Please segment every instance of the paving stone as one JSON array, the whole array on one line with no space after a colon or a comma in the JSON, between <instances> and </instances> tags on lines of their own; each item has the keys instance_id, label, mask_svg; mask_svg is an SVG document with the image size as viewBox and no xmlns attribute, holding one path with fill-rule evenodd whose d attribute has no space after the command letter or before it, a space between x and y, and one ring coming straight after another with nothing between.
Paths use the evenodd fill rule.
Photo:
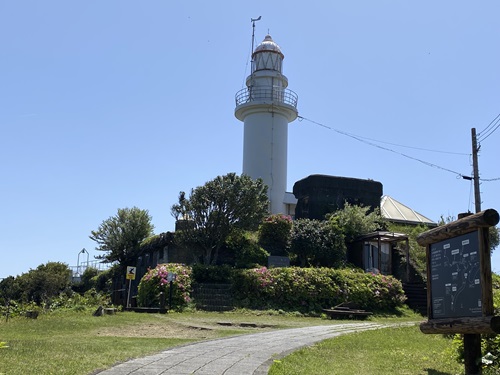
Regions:
<instances>
[{"instance_id":1,"label":"paving stone","mask_svg":"<svg viewBox=\"0 0 500 375\"><path fill-rule=\"evenodd\" d=\"M352 323L279 330L200 342L170 349L154 355L128 361L98 373L102 375L218 375L266 375L274 360L282 358L292 352L305 346L309 346L326 339L349 333L393 326L398 324L385 325L367 322L365 323Z\"/></svg>"}]
</instances>

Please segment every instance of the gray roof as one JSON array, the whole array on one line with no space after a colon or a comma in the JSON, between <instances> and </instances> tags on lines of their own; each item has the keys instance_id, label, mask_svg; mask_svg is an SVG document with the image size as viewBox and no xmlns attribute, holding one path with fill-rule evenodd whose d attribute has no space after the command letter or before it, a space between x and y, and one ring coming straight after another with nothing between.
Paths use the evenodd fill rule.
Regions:
<instances>
[{"instance_id":1,"label":"gray roof","mask_svg":"<svg viewBox=\"0 0 500 375\"><path fill-rule=\"evenodd\" d=\"M380 207L382 216L387 219L396 222L416 224L424 224L430 226L437 226L437 223L415 211L407 206L401 203L388 195L384 195L381 199Z\"/></svg>"}]
</instances>

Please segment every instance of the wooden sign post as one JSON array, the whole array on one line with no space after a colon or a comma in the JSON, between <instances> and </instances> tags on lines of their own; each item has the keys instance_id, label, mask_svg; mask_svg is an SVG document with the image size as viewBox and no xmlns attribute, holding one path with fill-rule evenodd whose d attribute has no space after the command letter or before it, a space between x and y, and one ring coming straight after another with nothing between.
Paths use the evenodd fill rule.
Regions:
<instances>
[{"instance_id":1,"label":"wooden sign post","mask_svg":"<svg viewBox=\"0 0 500 375\"><path fill-rule=\"evenodd\" d=\"M481 334L500 333L500 316L493 316L494 312L492 289L491 264L488 228L496 225L499 221L499 213L492 208L478 213L473 214L423 233L416 238L419 245L426 247L427 270L427 303L428 321L421 323L420 328L423 333L430 334L464 334L464 340L465 374L481 374Z\"/></svg>"}]
</instances>

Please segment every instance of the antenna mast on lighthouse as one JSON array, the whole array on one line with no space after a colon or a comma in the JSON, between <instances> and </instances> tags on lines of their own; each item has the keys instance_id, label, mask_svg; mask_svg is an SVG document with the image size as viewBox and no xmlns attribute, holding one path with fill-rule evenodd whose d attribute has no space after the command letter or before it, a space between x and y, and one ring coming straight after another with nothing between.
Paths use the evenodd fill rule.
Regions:
<instances>
[{"instance_id":1,"label":"antenna mast on lighthouse","mask_svg":"<svg viewBox=\"0 0 500 375\"><path fill-rule=\"evenodd\" d=\"M252 49L251 47L252 61L253 61L254 44L255 36L255 22L261 20L262 16L259 16L259 17L255 19L251 18L252 26Z\"/></svg>"}]
</instances>

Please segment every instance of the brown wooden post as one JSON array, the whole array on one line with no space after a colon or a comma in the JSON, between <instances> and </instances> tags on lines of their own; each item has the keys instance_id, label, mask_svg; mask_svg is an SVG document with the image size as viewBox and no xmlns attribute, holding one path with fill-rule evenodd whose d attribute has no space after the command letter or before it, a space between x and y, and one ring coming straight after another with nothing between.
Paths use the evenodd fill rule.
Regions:
<instances>
[{"instance_id":1,"label":"brown wooden post","mask_svg":"<svg viewBox=\"0 0 500 375\"><path fill-rule=\"evenodd\" d=\"M405 241L406 251L405 250L406 260L406 282L410 283L410 261L409 246L409 242L408 237Z\"/></svg>"},{"instance_id":2,"label":"brown wooden post","mask_svg":"<svg viewBox=\"0 0 500 375\"><path fill-rule=\"evenodd\" d=\"M479 236L480 268L482 284L482 304L483 316L493 315L494 312L492 296L492 278L490 270L491 268L491 263L489 251L489 242L488 230L484 228L478 228ZM464 345L464 357L465 375L478 375L482 374L481 357L482 359L481 344L481 334L465 334L463 339Z\"/></svg>"},{"instance_id":3,"label":"brown wooden post","mask_svg":"<svg viewBox=\"0 0 500 375\"><path fill-rule=\"evenodd\" d=\"M464 359L465 375L482 375L481 356L481 334L465 334L463 339L464 343Z\"/></svg>"}]
</instances>

